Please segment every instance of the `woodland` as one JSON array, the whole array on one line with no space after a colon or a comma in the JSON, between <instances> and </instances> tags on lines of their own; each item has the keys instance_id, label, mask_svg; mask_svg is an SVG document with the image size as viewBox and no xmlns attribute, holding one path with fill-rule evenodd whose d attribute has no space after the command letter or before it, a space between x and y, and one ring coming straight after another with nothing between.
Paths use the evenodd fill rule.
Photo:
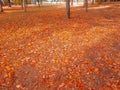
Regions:
<instances>
[{"instance_id":1,"label":"woodland","mask_svg":"<svg viewBox=\"0 0 120 90\"><path fill-rule=\"evenodd\" d=\"M67 0L65 4L57 4L29 5L22 7L19 5L12 5L9 8L8 5L2 7L4 11L0 13L0 90L120 90L120 2L108 3L104 2L100 3L93 3L95 4L88 3L81 6L75 6L75 2L71 6L70 0L67 4Z\"/></svg>"}]
</instances>

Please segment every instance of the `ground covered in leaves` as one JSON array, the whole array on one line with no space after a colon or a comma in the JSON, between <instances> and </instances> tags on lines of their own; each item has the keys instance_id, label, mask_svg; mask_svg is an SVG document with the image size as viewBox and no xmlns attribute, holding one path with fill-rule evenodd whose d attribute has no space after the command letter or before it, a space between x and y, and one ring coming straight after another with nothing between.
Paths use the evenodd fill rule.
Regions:
<instances>
[{"instance_id":1,"label":"ground covered in leaves","mask_svg":"<svg viewBox=\"0 0 120 90\"><path fill-rule=\"evenodd\" d=\"M52 6L44 7L34 7L28 8L28 12L25 13L18 8L16 9L6 9L4 13L0 13L0 90L120 90L120 5L110 5L110 7L106 7L102 6L98 7L90 7L89 12L85 12L84 8L80 7L75 7L71 8L71 19L69 20L65 18L65 8L57 8Z\"/></svg>"}]
</instances>

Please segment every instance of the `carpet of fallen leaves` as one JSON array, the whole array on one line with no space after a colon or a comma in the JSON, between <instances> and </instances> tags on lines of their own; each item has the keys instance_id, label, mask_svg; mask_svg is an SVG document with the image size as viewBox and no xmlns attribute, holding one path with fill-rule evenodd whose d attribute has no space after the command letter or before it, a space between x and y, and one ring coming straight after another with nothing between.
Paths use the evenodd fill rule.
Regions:
<instances>
[{"instance_id":1,"label":"carpet of fallen leaves","mask_svg":"<svg viewBox=\"0 0 120 90\"><path fill-rule=\"evenodd\" d=\"M34 7L28 8L28 12L24 12L19 8L5 9L3 13L0 13L0 90L120 90L120 5L110 5L110 7L104 8L98 8L103 7L105 5L97 7L90 7L88 14L85 12L84 8L80 7L71 7L71 19L69 20L65 18L65 8L57 8L53 6L43 7Z\"/></svg>"}]
</instances>

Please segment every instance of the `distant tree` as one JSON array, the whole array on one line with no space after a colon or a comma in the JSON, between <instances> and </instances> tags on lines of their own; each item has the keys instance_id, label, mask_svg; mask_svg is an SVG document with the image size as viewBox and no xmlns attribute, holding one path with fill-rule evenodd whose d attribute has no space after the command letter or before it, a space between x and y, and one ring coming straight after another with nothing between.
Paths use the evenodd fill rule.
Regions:
<instances>
[{"instance_id":1,"label":"distant tree","mask_svg":"<svg viewBox=\"0 0 120 90\"><path fill-rule=\"evenodd\" d=\"M66 15L69 20L70 17L70 0L66 0Z\"/></svg>"},{"instance_id":2,"label":"distant tree","mask_svg":"<svg viewBox=\"0 0 120 90\"><path fill-rule=\"evenodd\" d=\"M73 6L73 0L71 0L71 6Z\"/></svg>"},{"instance_id":3,"label":"distant tree","mask_svg":"<svg viewBox=\"0 0 120 90\"><path fill-rule=\"evenodd\" d=\"M78 5L79 0L76 0L77 2Z\"/></svg>"},{"instance_id":4,"label":"distant tree","mask_svg":"<svg viewBox=\"0 0 120 90\"><path fill-rule=\"evenodd\" d=\"M88 12L88 0L84 0L84 3L85 11Z\"/></svg>"},{"instance_id":5,"label":"distant tree","mask_svg":"<svg viewBox=\"0 0 120 90\"><path fill-rule=\"evenodd\" d=\"M42 1L44 0L40 0L40 5L42 5Z\"/></svg>"},{"instance_id":6,"label":"distant tree","mask_svg":"<svg viewBox=\"0 0 120 90\"><path fill-rule=\"evenodd\" d=\"M40 6L40 0L37 0L38 4L39 8Z\"/></svg>"},{"instance_id":7,"label":"distant tree","mask_svg":"<svg viewBox=\"0 0 120 90\"><path fill-rule=\"evenodd\" d=\"M91 4L93 5L95 2L95 0L92 0Z\"/></svg>"},{"instance_id":8,"label":"distant tree","mask_svg":"<svg viewBox=\"0 0 120 90\"><path fill-rule=\"evenodd\" d=\"M0 12L3 12L3 4L4 4L3 0L0 0Z\"/></svg>"},{"instance_id":9,"label":"distant tree","mask_svg":"<svg viewBox=\"0 0 120 90\"><path fill-rule=\"evenodd\" d=\"M25 13L27 10L27 0L22 0L22 8L24 11Z\"/></svg>"},{"instance_id":10,"label":"distant tree","mask_svg":"<svg viewBox=\"0 0 120 90\"><path fill-rule=\"evenodd\" d=\"M8 0L8 6L11 7L11 0Z\"/></svg>"}]
</instances>

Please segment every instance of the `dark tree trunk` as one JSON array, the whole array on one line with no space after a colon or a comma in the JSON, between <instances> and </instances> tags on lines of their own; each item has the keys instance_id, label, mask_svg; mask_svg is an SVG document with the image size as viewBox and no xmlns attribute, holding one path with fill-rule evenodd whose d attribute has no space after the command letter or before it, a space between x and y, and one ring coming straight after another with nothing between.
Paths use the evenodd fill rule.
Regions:
<instances>
[{"instance_id":1,"label":"dark tree trunk","mask_svg":"<svg viewBox=\"0 0 120 90\"><path fill-rule=\"evenodd\" d=\"M38 4L39 8L40 6L40 2L41 1L37 0Z\"/></svg>"},{"instance_id":2,"label":"dark tree trunk","mask_svg":"<svg viewBox=\"0 0 120 90\"><path fill-rule=\"evenodd\" d=\"M84 3L85 11L88 12L88 0L84 0Z\"/></svg>"},{"instance_id":3,"label":"dark tree trunk","mask_svg":"<svg viewBox=\"0 0 120 90\"><path fill-rule=\"evenodd\" d=\"M66 15L69 20L70 17L70 0L66 0Z\"/></svg>"},{"instance_id":4,"label":"dark tree trunk","mask_svg":"<svg viewBox=\"0 0 120 90\"><path fill-rule=\"evenodd\" d=\"M8 0L8 6L11 7L11 2L12 1Z\"/></svg>"},{"instance_id":5,"label":"dark tree trunk","mask_svg":"<svg viewBox=\"0 0 120 90\"><path fill-rule=\"evenodd\" d=\"M23 10L23 0L21 0L21 6Z\"/></svg>"},{"instance_id":6,"label":"dark tree trunk","mask_svg":"<svg viewBox=\"0 0 120 90\"><path fill-rule=\"evenodd\" d=\"M4 2L0 1L0 12L3 12L3 3Z\"/></svg>"}]
</instances>

